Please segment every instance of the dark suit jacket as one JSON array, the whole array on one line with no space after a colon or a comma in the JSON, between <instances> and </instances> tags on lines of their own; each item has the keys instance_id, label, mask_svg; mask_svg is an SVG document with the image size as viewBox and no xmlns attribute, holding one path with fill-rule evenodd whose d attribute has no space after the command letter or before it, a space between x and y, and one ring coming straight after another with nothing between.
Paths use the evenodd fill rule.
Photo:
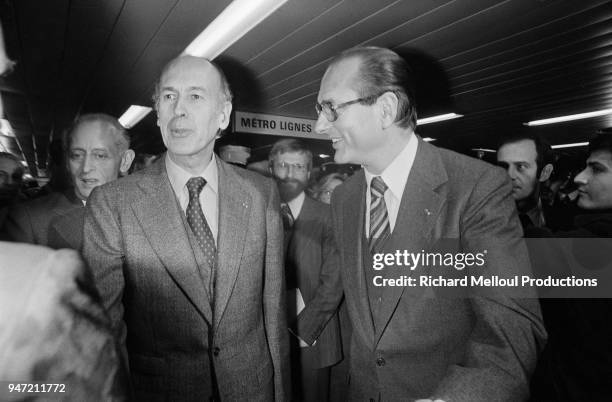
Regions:
<instances>
[{"instance_id":1,"label":"dark suit jacket","mask_svg":"<svg viewBox=\"0 0 612 402\"><path fill-rule=\"evenodd\" d=\"M335 289L339 286L340 278L337 251L331 225L331 215L329 206L306 196L300 213L295 222L290 240L286 259L287 275L295 275L296 283L303 297L307 309L315 309L319 312L319 294L325 294L329 288ZM329 367L342 359L342 353L338 317L336 312L326 324L315 345L302 351L313 355L318 368ZM290 306L293 301L287 301ZM320 312L316 314L326 314Z\"/></svg>"},{"instance_id":2,"label":"dark suit jacket","mask_svg":"<svg viewBox=\"0 0 612 402\"><path fill-rule=\"evenodd\" d=\"M366 204L366 184L364 174L361 170L335 190L332 201L332 217L340 253L341 272L347 307L352 324L350 396L352 400L367 400L404 401L432 397L454 402L502 401L513 402L526 400L528 392L528 381L545 338L538 303L534 292L525 292L531 299L515 299L494 288L472 288L466 298L433 297L435 290L422 287L384 287L378 313L373 315L370 306L365 270L372 270L363 259L364 220ZM431 251L439 239L456 239L463 251L488 252L484 274L501 273L504 277L529 272L529 263L508 179L501 169L450 151L437 148L419 139L417 154L405 187L393 233L383 246L383 253ZM318 335L315 330L309 339L307 333L302 334L309 342ZM388 273L397 272L398 268L389 268ZM420 274L433 274L421 268Z\"/></svg>"},{"instance_id":3,"label":"dark suit jacket","mask_svg":"<svg viewBox=\"0 0 612 402\"><path fill-rule=\"evenodd\" d=\"M57 192L38 198L30 200L17 204L10 209L4 225L4 230L7 240L42 245L49 245L49 230L54 221L68 213L83 208L83 204L74 194L74 190L70 189L62 193ZM77 229L77 233L82 232L82 227Z\"/></svg>"},{"instance_id":4,"label":"dark suit jacket","mask_svg":"<svg viewBox=\"0 0 612 402\"><path fill-rule=\"evenodd\" d=\"M48 246L55 249L68 248L81 251L82 246L84 219L86 209L82 207L73 209L53 219L48 230Z\"/></svg>"},{"instance_id":5,"label":"dark suit jacket","mask_svg":"<svg viewBox=\"0 0 612 402\"><path fill-rule=\"evenodd\" d=\"M0 330L0 380L18 379L23 382L65 383L65 393L55 393L58 399L74 401L97 400L109 401L128 400L128 381L126 369L121 363L118 345L112 334L110 322L101 305L91 275L76 252L70 250L54 251L45 247L4 242L0 242ZM0 394L5 395L6 387Z\"/></svg>"},{"instance_id":6,"label":"dark suit jacket","mask_svg":"<svg viewBox=\"0 0 612 402\"><path fill-rule=\"evenodd\" d=\"M278 193L274 182L255 173L235 168L219 160L219 216L217 281L213 311L199 265L201 249L192 246L184 217L167 176L164 156L150 167L95 189L88 200L85 222L83 253L92 270L115 330L126 343L133 383L137 397L143 400L206 400L212 393L211 376L216 374L221 400L254 400L258 401L285 400L288 395L288 334L285 315L281 225Z\"/></svg>"}]
</instances>

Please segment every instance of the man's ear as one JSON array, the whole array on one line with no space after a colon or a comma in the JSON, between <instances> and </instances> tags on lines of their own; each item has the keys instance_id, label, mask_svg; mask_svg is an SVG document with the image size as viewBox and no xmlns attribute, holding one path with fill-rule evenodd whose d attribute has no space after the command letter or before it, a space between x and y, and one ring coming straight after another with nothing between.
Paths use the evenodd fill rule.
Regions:
<instances>
[{"instance_id":1,"label":"man's ear","mask_svg":"<svg viewBox=\"0 0 612 402\"><path fill-rule=\"evenodd\" d=\"M399 101L395 93L389 91L384 93L377 99L377 103L380 109L382 126L383 128L387 128L395 122L397 114L397 108Z\"/></svg>"},{"instance_id":2,"label":"man's ear","mask_svg":"<svg viewBox=\"0 0 612 402\"><path fill-rule=\"evenodd\" d=\"M121 175L126 175L129 170L135 157L135 153L132 149L127 149L123 154L121 158L120 167L120 171Z\"/></svg>"},{"instance_id":3,"label":"man's ear","mask_svg":"<svg viewBox=\"0 0 612 402\"><path fill-rule=\"evenodd\" d=\"M228 101L224 101L221 106L219 114L219 126L220 130L224 130L228 127L230 120L232 108L232 104Z\"/></svg>"},{"instance_id":4,"label":"man's ear","mask_svg":"<svg viewBox=\"0 0 612 402\"><path fill-rule=\"evenodd\" d=\"M540 174L539 180L540 182L544 182L549 179L553 171L553 165L551 164L546 164L543 168Z\"/></svg>"}]
</instances>

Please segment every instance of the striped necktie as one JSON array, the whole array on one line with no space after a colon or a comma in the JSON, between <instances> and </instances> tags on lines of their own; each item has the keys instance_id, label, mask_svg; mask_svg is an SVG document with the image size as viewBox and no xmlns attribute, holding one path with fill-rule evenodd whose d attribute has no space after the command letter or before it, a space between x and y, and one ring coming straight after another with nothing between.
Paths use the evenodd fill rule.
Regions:
<instances>
[{"instance_id":1,"label":"striped necktie","mask_svg":"<svg viewBox=\"0 0 612 402\"><path fill-rule=\"evenodd\" d=\"M390 226L388 214L384 198L384 194L388 187L384 182L380 176L376 176L372 180L370 188L371 193L370 212L369 248L371 253L374 254L377 250L378 252L390 233Z\"/></svg>"}]
</instances>

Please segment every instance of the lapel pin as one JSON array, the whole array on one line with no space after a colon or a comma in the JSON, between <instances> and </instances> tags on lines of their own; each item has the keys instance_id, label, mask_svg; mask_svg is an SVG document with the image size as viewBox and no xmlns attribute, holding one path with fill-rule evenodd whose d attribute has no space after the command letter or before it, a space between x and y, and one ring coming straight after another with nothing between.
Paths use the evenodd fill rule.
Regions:
<instances>
[{"instance_id":1,"label":"lapel pin","mask_svg":"<svg viewBox=\"0 0 612 402\"><path fill-rule=\"evenodd\" d=\"M426 208L425 210L424 208L424 211L427 216L431 215L431 211L430 210Z\"/></svg>"}]
</instances>

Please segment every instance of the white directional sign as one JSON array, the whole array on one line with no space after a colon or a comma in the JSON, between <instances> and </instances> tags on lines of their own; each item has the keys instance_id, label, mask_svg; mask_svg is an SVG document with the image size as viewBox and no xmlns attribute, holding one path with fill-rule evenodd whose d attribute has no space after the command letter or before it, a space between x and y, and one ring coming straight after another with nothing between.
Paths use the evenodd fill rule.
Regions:
<instances>
[{"instance_id":1,"label":"white directional sign","mask_svg":"<svg viewBox=\"0 0 612 402\"><path fill-rule=\"evenodd\" d=\"M252 133L268 135L283 136L329 140L329 136L322 134L318 134L314 131L316 120L282 116L257 113L252 113L236 111L234 121L234 132Z\"/></svg>"}]
</instances>

